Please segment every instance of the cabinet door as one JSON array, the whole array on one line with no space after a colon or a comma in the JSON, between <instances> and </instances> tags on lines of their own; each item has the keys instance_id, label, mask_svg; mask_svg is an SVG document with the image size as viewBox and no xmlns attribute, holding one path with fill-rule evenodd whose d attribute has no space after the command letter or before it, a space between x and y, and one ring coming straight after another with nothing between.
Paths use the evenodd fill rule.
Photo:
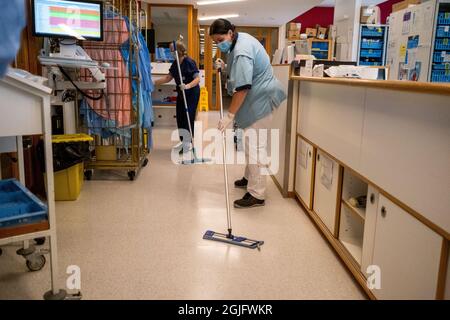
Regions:
<instances>
[{"instance_id":1,"label":"cabinet door","mask_svg":"<svg viewBox=\"0 0 450 320\"><path fill-rule=\"evenodd\" d=\"M176 126L176 111L175 107L159 107L155 106L154 109L154 125L157 127L172 127Z\"/></svg>"},{"instance_id":2,"label":"cabinet door","mask_svg":"<svg viewBox=\"0 0 450 320\"><path fill-rule=\"evenodd\" d=\"M298 136L297 141L296 168L295 187L295 191L301 199L308 209L312 209L311 197L312 187L312 179L314 162L313 153L313 147Z\"/></svg>"},{"instance_id":3,"label":"cabinet door","mask_svg":"<svg viewBox=\"0 0 450 320\"><path fill-rule=\"evenodd\" d=\"M318 151L316 157L314 200L313 206L314 210L331 232L334 234L335 228L336 207L338 194L339 174L339 164L332 160L319 150Z\"/></svg>"},{"instance_id":4,"label":"cabinet door","mask_svg":"<svg viewBox=\"0 0 450 320\"><path fill-rule=\"evenodd\" d=\"M361 270L363 274L367 276L367 270L368 266L372 265L374 248L375 235L377 215L378 210L379 196L379 192L373 187L369 184L367 195L367 202L366 206L364 227L363 244L362 253Z\"/></svg>"},{"instance_id":5,"label":"cabinet door","mask_svg":"<svg viewBox=\"0 0 450 320\"><path fill-rule=\"evenodd\" d=\"M380 267L381 275L381 289L372 291L378 299L435 299L437 285L442 239L439 235L380 194L377 212L373 264Z\"/></svg>"}]
</instances>

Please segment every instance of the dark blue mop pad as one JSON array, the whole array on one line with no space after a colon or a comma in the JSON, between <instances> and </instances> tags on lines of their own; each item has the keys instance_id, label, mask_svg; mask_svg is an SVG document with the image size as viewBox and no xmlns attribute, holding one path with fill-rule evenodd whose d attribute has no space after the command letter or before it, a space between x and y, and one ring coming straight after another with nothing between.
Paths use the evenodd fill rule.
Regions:
<instances>
[{"instance_id":1,"label":"dark blue mop pad","mask_svg":"<svg viewBox=\"0 0 450 320\"><path fill-rule=\"evenodd\" d=\"M216 241L227 243L252 249L260 248L264 243L264 241L254 240L243 237L238 237L234 236L230 237L226 234L216 232L208 230L204 235L202 239Z\"/></svg>"}]
</instances>

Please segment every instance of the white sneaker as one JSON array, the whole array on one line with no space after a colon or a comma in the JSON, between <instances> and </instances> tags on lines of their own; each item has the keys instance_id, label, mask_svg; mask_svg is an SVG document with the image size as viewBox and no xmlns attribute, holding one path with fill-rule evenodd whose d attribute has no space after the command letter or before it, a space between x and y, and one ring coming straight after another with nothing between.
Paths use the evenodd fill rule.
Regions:
<instances>
[{"instance_id":1,"label":"white sneaker","mask_svg":"<svg viewBox=\"0 0 450 320\"><path fill-rule=\"evenodd\" d=\"M183 147L183 144L184 143L180 142L172 148L174 151L178 151L179 150Z\"/></svg>"},{"instance_id":2,"label":"white sneaker","mask_svg":"<svg viewBox=\"0 0 450 320\"><path fill-rule=\"evenodd\" d=\"M182 146L179 151L180 154L187 153L191 151L192 151L193 147L192 149L192 144L190 143L186 144L182 144Z\"/></svg>"}]
</instances>

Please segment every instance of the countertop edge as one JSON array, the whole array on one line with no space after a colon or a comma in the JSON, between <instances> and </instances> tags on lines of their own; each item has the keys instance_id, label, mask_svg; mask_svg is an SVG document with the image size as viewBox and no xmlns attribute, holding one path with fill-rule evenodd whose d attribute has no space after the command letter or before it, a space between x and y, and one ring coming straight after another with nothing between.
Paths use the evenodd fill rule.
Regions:
<instances>
[{"instance_id":1,"label":"countertop edge","mask_svg":"<svg viewBox=\"0 0 450 320\"><path fill-rule=\"evenodd\" d=\"M357 79L335 78L304 77L302 76L291 76L290 79L292 80L314 82L334 84L356 86L378 88L390 90L396 90L425 93L436 94L450 95L450 84L436 83L420 82L393 80L369 80Z\"/></svg>"}]
</instances>

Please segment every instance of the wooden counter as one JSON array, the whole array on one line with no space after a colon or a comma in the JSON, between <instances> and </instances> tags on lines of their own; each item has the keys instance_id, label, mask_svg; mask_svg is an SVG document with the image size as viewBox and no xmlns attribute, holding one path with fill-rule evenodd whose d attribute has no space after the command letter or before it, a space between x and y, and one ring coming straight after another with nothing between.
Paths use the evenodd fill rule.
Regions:
<instances>
[{"instance_id":1,"label":"wooden counter","mask_svg":"<svg viewBox=\"0 0 450 320\"><path fill-rule=\"evenodd\" d=\"M427 93L435 94L450 95L450 84L438 83L430 83L407 81L393 81L353 79L345 78L325 78L311 77L291 76L291 80L295 80L313 82L336 84L348 86L367 87L394 90Z\"/></svg>"},{"instance_id":2,"label":"wooden counter","mask_svg":"<svg viewBox=\"0 0 450 320\"><path fill-rule=\"evenodd\" d=\"M293 193L371 298L384 299L450 299L450 85L401 81L386 81L334 78L321 78L290 76L286 133L286 147L282 150L286 155L285 173L288 177L285 181L294 181ZM381 289L369 288L366 281L372 272L372 267L380 268L381 276ZM349 198L367 196L367 208L357 210L350 205ZM296 122L291 127L289 121Z\"/></svg>"}]
</instances>

